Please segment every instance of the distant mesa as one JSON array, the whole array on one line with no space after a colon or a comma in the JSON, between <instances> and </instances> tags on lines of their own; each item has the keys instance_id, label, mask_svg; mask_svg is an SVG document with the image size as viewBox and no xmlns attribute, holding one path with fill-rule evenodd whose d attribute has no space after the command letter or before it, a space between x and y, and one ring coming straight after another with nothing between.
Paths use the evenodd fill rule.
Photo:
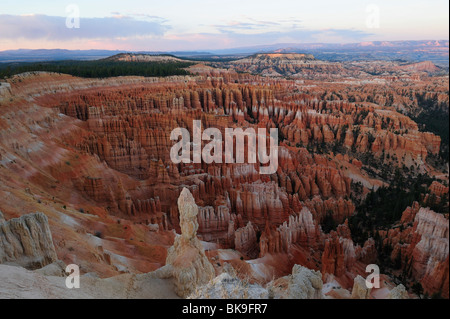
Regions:
<instances>
[{"instance_id":1,"label":"distant mesa","mask_svg":"<svg viewBox=\"0 0 450 319\"><path fill-rule=\"evenodd\" d=\"M304 60L302 61L311 60L316 60L314 56L312 54L292 53L286 52L283 50L278 50L273 53L256 54L254 58L265 59L276 59L297 60Z\"/></svg>"},{"instance_id":2,"label":"distant mesa","mask_svg":"<svg viewBox=\"0 0 450 319\"><path fill-rule=\"evenodd\" d=\"M233 69L240 72L246 72L254 74L258 74L264 76L278 77L283 76L295 76L302 74L314 72L331 73L340 72L342 68L340 64L318 60L311 54L297 53L289 53L284 50L279 50L272 53L261 53L231 62L228 66Z\"/></svg>"},{"instance_id":3,"label":"distant mesa","mask_svg":"<svg viewBox=\"0 0 450 319\"><path fill-rule=\"evenodd\" d=\"M429 61L424 61L422 62L414 63L400 66L398 69L404 71L425 72L432 73L436 72L441 71L441 68L435 65L433 62Z\"/></svg>"},{"instance_id":4,"label":"distant mesa","mask_svg":"<svg viewBox=\"0 0 450 319\"><path fill-rule=\"evenodd\" d=\"M175 56L165 54L161 55L140 54L128 53L121 53L105 59L106 61L123 62L185 62L185 60L180 59L175 57Z\"/></svg>"}]
</instances>

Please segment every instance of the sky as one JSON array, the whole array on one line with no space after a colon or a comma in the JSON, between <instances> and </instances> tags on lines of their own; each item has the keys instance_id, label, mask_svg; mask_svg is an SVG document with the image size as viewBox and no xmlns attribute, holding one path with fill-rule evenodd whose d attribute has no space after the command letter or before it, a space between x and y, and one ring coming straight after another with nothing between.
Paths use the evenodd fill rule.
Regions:
<instances>
[{"instance_id":1,"label":"sky","mask_svg":"<svg viewBox=\"0 0 450 319\"><path fill-rule=\"evenodd\" d=\"M140 51L202 51L284 43L351 43L372 41L423 40L449 40L449 0L250 0L227 0L221 1L191 0L187 1L175 0L67 0L0 0L0 50L31 49L98 49Z\"/></svg>"}]
</instances>

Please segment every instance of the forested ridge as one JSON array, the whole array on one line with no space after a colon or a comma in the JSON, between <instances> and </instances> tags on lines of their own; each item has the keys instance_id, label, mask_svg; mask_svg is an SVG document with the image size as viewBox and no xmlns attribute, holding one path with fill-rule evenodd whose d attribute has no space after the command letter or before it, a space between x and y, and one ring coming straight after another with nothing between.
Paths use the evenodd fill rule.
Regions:
<instances>
[{"instance_id":1,"label":"forested ridge","mask_svg":"<svg viewBox=\"0 0 450 319\"><path fill-rule=\"evenodd\" d=\"M157 76L187 75L190 73L184 69L193 64L190 62L178 62L173 61L157 62L129 62L119 61L97 60L95 61L58 61L48 62L26 63L10 63L0 64L0 78L10 77L14 75L26 72L41 71L69 74L75 76L87 78L102 78L120 76L142 76L146 77Z\"/></svg>"}]
</instances>

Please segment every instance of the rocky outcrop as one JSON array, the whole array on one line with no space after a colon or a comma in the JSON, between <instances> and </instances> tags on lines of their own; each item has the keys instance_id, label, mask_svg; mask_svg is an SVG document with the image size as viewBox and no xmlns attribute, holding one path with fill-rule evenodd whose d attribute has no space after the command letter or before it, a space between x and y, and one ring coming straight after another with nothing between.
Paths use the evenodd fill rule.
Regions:
<instances>
[{"instance_id":1,"label":"rocky outcrop","mask_svg":"<svg viewBox=\"0 0 450 319\"><path fill-rule=\"evenodd\" d=\"M422 61L424 62L419 62L405 65L398 68L401 70L408 71L423 72L427 72L432 73L441 70L440 68L436 66L433 62L429 61Z\"/></svg>"},{"instance_id":2,"label":"rocky outcrop","mask_svg":"<svg viewBox=\"0 0 450 319\"><path fill-rule=\"evenodd\" d=\"M270 297L276 299L323 299L322 289L323 285L321 273L296 264L292 270L292 274L288 276L280 278L268 284L268 288L270 293Z\"/></svg>"},{"instance_id":3,"label":"rocky outcrop","mask_svg":"<svg viewBox=\"0 0 450 319\"><path fill-rule=\"evenodd\" d=\"M203 240L210 241L216 241L223 240L227 243L227 235L230 225L230 221L232 224L235 217L237 217L233 214L230 214L229 208L223 205L219 205L216 210L211 206L203 207L199 207L198 221L199 225L198 234L201 235Z\"/></svg>"},{"instance_id":4,"label":"rocky outcrop","mask_svg":"<svg viewBox=\"0 0 450 319\"><path fill-rule=\"evenodd\" d=\"M444 261L432 260L431 259L430 264L427 265L425 273L421 281L424 291L428 292L428 294L440 294L444 298L449 298L449 256Z\"/></svg>"},{"instance_id":5,"label":"rocky outcrop","mask_svg":"<svg viewBox=\"0 0 450 319\"><path fill-rule=\"evenodd\" d=\"M406 224L413 223L418 212L419 212L420 208L420 206L418 202L414 202L412 206L411 207L407 207L403 213L402 212L401 222L402 224Z\"/></svg>"},{"instance_id":6,"label":"rocky outcrop","mask_svg":"<svg viewBox=\"0 0 450 319\"><path fill-rule=\"evenodd\" d=\"M370 299L370 296L372 288L368 288L366 284L366 279L365 279L359 275L355 277L351 296L352 299Z\"/></svg>"},{"instance_id":7,"label":"rocky outcrop","mask_svg":"<svg viewBox=\"0 0 450 319\"><path fill-rule=\"evenodd\" d=\"M175 292L180 296L184 298L190 295L195 290L196 286L205 284L214 277L215 272L213 267L206 256L201 243L196 236L198 228L198 223L197 218L198 212L198 208L192 195L187 188L184 188L178 200L178 207L180 214L180 219L181 235L176 237L174 245L169 249L166 264L171 268L171 272L175 280Z\"/></svg>"},{"instance_id":8,"label":"rocky outcrop","mask_svg":"<svg viewBox=\"0 0 450 319\"><path fill-rule=\"evenodd\" d=\"M439 197L442 197L447 194L447 197L449 192L449 187L447 187L440 183L436 181L433 181L429 188L430 192L435 195Z\"/></svg>"},{"instance_id":9,"label":"rocky outcrop","mask_svg":"<svg viewBox=\"0 0 450 319\"><path fill-rule=\"evenodd\" d=\"M256 232L251 222L247 222L249 223L245 227L237 229L234 234L235 238L234 241L234 245L236 250L251 258L258 258L258 252L257 239Z\"/></svg>"},{"instance_id":10,"label":"rocky outcrop","mask_svg":"<svg viewBox=\"0 0 450 319\"><path fill-rule=\"evenodd\" d=\"M338 277L344 275L346 270L345 263L345 255L344 246L343 242L337 234L337 233L333 231L330 237L326 240L325 245L324 251L322 255L322 274L332 274Z\"/></svg>"},{"instance_id":11,"label":"rocky outcrop","mask_svg":"<svg viewBox=\"0 0 450 319\"><path fill-rule=\"evenodd\" d=\"M56 261L57 257L54 246L51 233L46 215L39 213L33 213L17 218L2 222L0 222L0 263L5 263L19 265L28 269L36 269L41 268Z\"/></svg>"},{"instance_id":12,"label":"rocky outcrop","mask_svg":"<svg viewBox=\"0 0 450 319\"><path fill-rule=\"evenodd\" d=\"M363 247L357 246L355 250L355 254L357 259L361 261L365 264L370 264L375 263L377 259L378 253L376 248L374 239L370 238L365 242Z\"/></svg>"},{"instance_id":13,"label":"rocky outcrop","mask_svg":"<svg viewBox=\"0 0 450 319\"><path fill-rule=\"evenodd\" d=\"M60 260L58 260L54 262L45 266L45 267L36 270L34 271L45 276L65 277L67 276L66 269L67 265L63 262Z\"/></svg>"},{"instance_id":14,"label":"rocky outcrop","mask_svg":"<svg viewBox=\"0 0 450 319\"><path fill-rule=\"evenodd\" d=\"M421 208L417 214L415 220L417 227L415 232L422 237L412 252L412 268L413 276L420 278L425 292L431 293L440 291L442 295L447 298L449 294L449 287L444 283L448 283L449 255L449 222L444 216L428 209Z\"/></svg>"},{"instance_id":15,"label":"rocky outcrop","mask_svg":"<svg viewBox=\"0 0 450 319\"><path fill-rule=\"evenodd\" d=\"M449 223L447 218L443 215L435 212L428 208L420 207L418 203L414 203L412 207L409 207L404 211L401 219L403 230L399 228L392 229L387 232L379 232L384 237L383 244L385 245L390 244L393 248L391 256L391 261L400 260L403 269L409 271L412 278L422 284L424 291L430 295L440 292L443 297L448 297L448 285L449 253Z\"/></svg>"},{"instance_id":16,"label":"rocky outcrop","mask_svg":"<svg viewBox=\"0 0 450 319\"><path fill-rule=\"evenodd\" d=\"M410 299L405 287L401 284L397 286L390 291L387 297L387 299Z\"/></svg>"},{"instance_id":17,"label":"rocky outcrop","mask_svg":"<svg viewBox=\"0 0 450 319\"><path fill-rule=\"evenodd\" d=\"M194 292L189 297L189 299L269 299L269 291L257 284L253 284L246 282L245 283L238 278L234 269L229 264L225 264L223 273L213 279L208 284L196 288Z\"/></svg>"},{"instance_id":18,"label":"rocky outcrop","mask_svg":"<svg viewBox=\"0 0 450 319\"><path fill-rule=\"evenodd\" d=\"M355 211L355 207L353 203L349 200L339 197L338 199L332 198L325 200L321 199L320 196L316 196L310 200L305 200L305 205L309 208L311 212L314 216L316 220L322 222L329 213L336 223L340 223L344 222L346 218L350 217Z\"/></svg>"},{"instance_id":19,"label":"rocky outcrop","mask_svg":"<svg viewBox=\"0 0 450 319\"><path fill-rule=\"evenodd\" d=\"M80 279L81 285L81 289L67 289L65 282L66 278L62 277L59 273L44 273L37 271L30 271L20 267L6 265L0 264L0 299L104 299L175 299L179 298L173 291L173 285L170 280L154 278L148 274L125 274L109 278L101 279L91 274L81 275Z\"/></svg>"},{"instance_id":20,"label":"rocky outcrop","mask_svg":"<svg viewBox=\"0 0 450 319\"><path fill-rule=\"evenodd\" d=\"M0 100L6 99L10 97L11 95L11 85L8 83L4 82L0 82Z\"/></svg>"},{"instance_id":21,"label":"rocky outcrop","mask_svg":"<svg viewBox=\"0 0 450 319\"><path fill-rule=\"evenodd\" d=\"M259 74L263 76L272 76L276 77L285 76L312 77L315 75L329 73L337 73L342 71L342 66L338 63L332 63L316 60L312 55L289 53L270 53L268 54L257 54L253 56L235 61L234 61L229 65L239 71Z\"/></svg>"},{"instance_id":22,"label":"rocky outcrop","mask_svg":"<svg viewBox=\"0 0 450 319\"><path fill-rule=\"evenodd\" d=\"M304 207L296 216L291 215L288 221L285 222L277 228L272 227L271 228L267 222L265 229L260 238L259 244L260 248L260 257L264 256L268 253L288 253L294 244L304 247L309 247L313 248L318 246L318 243L320 243L321 235L320 229L318 225L314 220L312 215L308 208Z\"/></svg>"},{"instance_id":23,"label":"rocky outcrop","mask_svg":"<svg viewBox=\"0 0 450 319\"><path fill-rule=\"evenodd\" d=\"M288 218L289 214L289 200L287 195L274 183L266 183L257 182L250 184L241 184L240 186L241 190L230 190L230 198L232 207L236 209L236 212L260 227L264 227L267 220L273 224L280 224Z\"/></svg>"}]
</instances>

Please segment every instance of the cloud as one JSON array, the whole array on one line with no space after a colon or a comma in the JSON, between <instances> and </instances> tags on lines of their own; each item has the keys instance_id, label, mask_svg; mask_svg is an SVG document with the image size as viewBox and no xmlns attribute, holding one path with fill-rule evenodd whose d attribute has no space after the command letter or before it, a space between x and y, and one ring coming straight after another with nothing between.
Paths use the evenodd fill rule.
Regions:
<instances>
[{"instance_id":1,"label":"cloud","mask_svg":"<svg viewBox=\"0 0 450 319\"><path fill-rule=\"evenodd\" d=\"M278 29L280 30L288 28L299 28L301 21L297 19L293 19L278 21L268 21L258 20L250 18L246 18L247 21L233 21L223 24L210 25L214 28L220 32L225 33L259 33L271 31Z\"/></svg>"},{"instance_id":2,"label":"cloud","mask_svg":"<svg viewBox=\"0 0 450 319\"><path fill-rule=\"evenodd\" d=\"M161 19L152 19L148 15L146 20L140 20L130 16L123 16L117 15L112 17L96 18L80 18L80 28L66 28L66 17L62 17L42 15L0 15L0 16L0 39L14 39L43 40L68 41L78 39L109 39L138 36L162 36L171 27L162 23Z\"/></svg>"},{"instance_id":3,"label":"cloud","mask_svg":"<svg viewBox=\"0 0 450 319\"><path fill-rule=\"evenodd\" d=\"M318 30L308 29L292 28L279 31L273 31L253 33L244 33L228 30L224 31L221 36L226 37L237 46L246 45L258 45L282 43L316 43L318 42L333 43L359 42L364 40L373 35L373 34L364 31L351 29L334 29Z\"/></svg>"},{"instance_id":4,"label":"cloud","mask_svg":"<svg viewBox=\"0 0 450 319\"><path fill-rule=\"evenodd\" d=\"M232 43L237 46L246 45L258 45L280 43L284 43L329 42L357 42L362 41L374 35L365 31L353 29L309 29L304 27L301 20L293 18L272 21L258 20L246 17L239 21L230 21L226 23L213 25L210 26L218 33L213 36L220 38L226 38L228 43ZM205 33L204 36L210 36L213 34Z\"/></svg>"},{"instance_id":5,"label":"cloud","mask_svg":"<svg viewBox=\"0 0 450 319\"><path fill-rule=\"evenodd\" d=\"M140 20L146 19L149 20L153 20L153 22L161 23L161 24L168 21L168 20L162 17L143 13L128 13L126 14L118 12L111 12L112 17L117 18L126 18Z\"/></svg>"},{"instance_id":6,"label":"cloud","mask_svg":"<svg viewBox=\"0 0 450 319\"><path fill-rule=\"evenodd\" d=\"M66 18L43 15L0 15L0 49L25 48L55 48L88 49L153 50L167 51L174 50L199 50L224 49L283 43L344 43L365 41L374 35L364 31L353 29L324 29L320 30L304 28L300 20L292 18L269 21L263 19L258 20L247 17L237 20L228 21L220 24L206 26L206 32L199 33L191 32L175 31L164 18L142 14L126 14L118 12L111 12L112 16L103 18L80 18L80 29L70 29L66 27Z\"/></svg>"},{"instance_id":7,"label":"cloud","mask_svg":"<svg viewBox=\"0 0 450 319\"><path fill-rule=\"evenodd\" d=\"M199 51L220 50L234 49L238 48L243 49L256 46L283 44L320 43L357 43L367 39L371 35L362 31L341 29L313 30L302 30L267 32L253 34L233 33L229 32L223 33L198 33L168 34L163 37L154 38L149 41L143 41L137 38L115 41L116 47L121 48L123 47L132 48L137 51L155 50L164 51L182 51L195 50Z\"/></svg>"}]
</instances>

